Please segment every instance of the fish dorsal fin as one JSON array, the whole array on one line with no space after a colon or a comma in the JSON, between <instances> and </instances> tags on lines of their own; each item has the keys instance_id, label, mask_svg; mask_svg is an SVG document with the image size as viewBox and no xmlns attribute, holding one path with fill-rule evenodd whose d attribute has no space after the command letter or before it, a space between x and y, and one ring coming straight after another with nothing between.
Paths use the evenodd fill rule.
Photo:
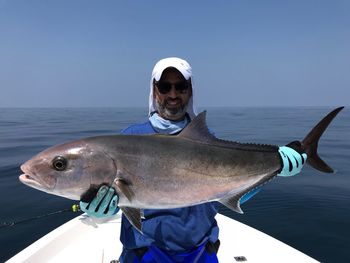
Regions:
<instances>
[{"instance_id":1,"label":"fish dorsal fin","mask_svg":"<svg viewBox=\"0 0 350 263\"><path fill-rule=\"evenodd\" d=\"M272 152L278 152L278 146L247 143L238 143L240 142L222 140L215 137L209 130L206 124L206 111L203 111L192 120L176 137L189 139L192 140L207 143L221 147L226 147L249 151Z\"/></svg>"},{"instance_id":2,"label":"fish dorsal fin","mask_svg":"<svg viewBox=\"0 0 350 263\"><path fill-rule=\"evenodd\" d=\"M215 136L211 134L206 124L206 111L203 111L192 120L177 136L180 137L198 141L212 142L217 140Z\"/></svg>"}]
</instances>

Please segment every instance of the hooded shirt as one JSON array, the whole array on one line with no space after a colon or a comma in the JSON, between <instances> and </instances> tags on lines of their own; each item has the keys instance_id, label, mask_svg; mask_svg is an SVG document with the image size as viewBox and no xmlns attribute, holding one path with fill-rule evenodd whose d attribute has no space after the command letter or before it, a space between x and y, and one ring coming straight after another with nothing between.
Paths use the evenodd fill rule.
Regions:
<instances>
[{"instance_id":1,"label":"hooded shirt","mask_svg":"<svg viewBox=\"0 0 350 263\"><path fill-rule=\"evenodd\" d=\"M194 88L192 84L192 95L187 105L186 110L186 118L182 120L178 121L174 121L165 119L160 116L157 111L157 105L154 97L153 88L153 84L154 80L159 81L165 69L169 68L169 67L177 69L183 76L187 80L192 80L192 69L190 65L184 60L174 57L161 59L155 66L152 72L152 76L150 82L149 108L149 120L154 128L158 133L167 134L175 134L181 131L197 114L195 109L193 100L194 96Z\"/></svg>"},{"instance_id":2,"label":"hooded shirt","mask_svg":"<svg viewBox=\"0 0 350 263\"><path fill-rule=\"evenodd\" d=\"M188 62L182 59L174 57L169 57L171 58L166 58L161 60L156 63L152 72L152 76L150 82L149 108L149 112L148 116L150 117L153 113L157 111L156 102L154 98L153 89L153 80L159 81L161 77L164 70L170 67L177 69L184 77L187 80L191 79L192 87L192 95L188 103L187 110L188 115L192 120L197 114L194 102L195 92L193 81L192 69Z\"/></svg>"},{"instance_id":3,"label":"hooded shirt","mask_svg":"<svg viewBox=\"0 0 350 263\"><path fill-rule=\"evenodd\" d=\"M163 250L173 254L191 251L208 241L216 242L218 238L218 234L219 230L215 218L217 211L215 203L207 203L189 207L172 209L143 209L144 217L142 221L142 234L135 229L123 215L121 230L121 241L124 245L124 249L134 249L142 247L155 246ZM179 58L171 57L159 61L155 66L153 70L150 85L149 110L149 120L145 123L133 125L122 131L122 134L153 134L157 133L172 134L179 131L186 126L190 119L185 123L161 123L168 120L156 118L152 118L153 113L157 111L155 101L153 97L153 80L159 81L164 70L169 67L174 67L188 80L190 77L193 82L192 70L190 66L186 61ZM192 95L187 108L187 114L192 120L197 114L194 104L194 90L192 90Z\"/></svg>"}]
</instances>

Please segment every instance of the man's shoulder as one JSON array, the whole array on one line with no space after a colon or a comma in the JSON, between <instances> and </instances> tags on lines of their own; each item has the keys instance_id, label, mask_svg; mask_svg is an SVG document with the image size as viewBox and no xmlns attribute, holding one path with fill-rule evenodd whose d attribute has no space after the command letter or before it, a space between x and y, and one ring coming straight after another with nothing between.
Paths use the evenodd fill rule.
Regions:
<instances>
[{"instance_id":1,"label":"man's shoulder","mask_svg":"<svg viewBox=\"0 0 350 263\"><path fill-rule=\"evenodd\" d=\"M153 128L150 122L149 121L145 121L147 122L136 124L134 124L128 127L121 131L121 134L126 134L124 135L131 134L135 135L138 134L153 134L157 132L153 129Z\"/></svg>"}]
</instances>

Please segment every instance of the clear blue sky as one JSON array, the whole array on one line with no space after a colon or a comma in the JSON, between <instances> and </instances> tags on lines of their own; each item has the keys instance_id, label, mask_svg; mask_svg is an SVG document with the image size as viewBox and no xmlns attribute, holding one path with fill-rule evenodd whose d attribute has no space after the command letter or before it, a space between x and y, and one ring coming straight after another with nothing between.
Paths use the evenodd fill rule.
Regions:
<instances>
[{"instance_id":1,"label":"clear blue sky","mask_svg":"<svg viewBox=\"0 0 350 263\"><path fill-rule=\"evenodd\" d=\"M193 67L198 106L323 106L350 105L350 1L295 0L289 1L131 1L23 0L0 0L0 107L47 107L68 106L79 107L108 106L147 106L151 70L157 60L170 56L178 56L187 59Z\"/></svg>"}]
</instances>

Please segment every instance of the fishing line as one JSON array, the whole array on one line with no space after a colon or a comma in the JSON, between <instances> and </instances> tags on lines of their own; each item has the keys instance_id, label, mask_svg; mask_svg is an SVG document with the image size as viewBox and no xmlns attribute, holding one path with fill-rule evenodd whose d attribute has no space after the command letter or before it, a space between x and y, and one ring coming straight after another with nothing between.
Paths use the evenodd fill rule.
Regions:
<instances>
[{"instance_id":1,"label":"fishing line","mask_svg":"<svg viewBox=\"0 0 350 263\"><path fill-rule=\"evenodd\" d=\"M81 211L79 205L75 204L70 208L61 210L44 214L28 218L17 221L11 222L4 222L0 223L0 228L11 227L19 224L28 222L42 218L56 214L58 214L66 212L77 212Z\"/></svg>"}]
</instances>

